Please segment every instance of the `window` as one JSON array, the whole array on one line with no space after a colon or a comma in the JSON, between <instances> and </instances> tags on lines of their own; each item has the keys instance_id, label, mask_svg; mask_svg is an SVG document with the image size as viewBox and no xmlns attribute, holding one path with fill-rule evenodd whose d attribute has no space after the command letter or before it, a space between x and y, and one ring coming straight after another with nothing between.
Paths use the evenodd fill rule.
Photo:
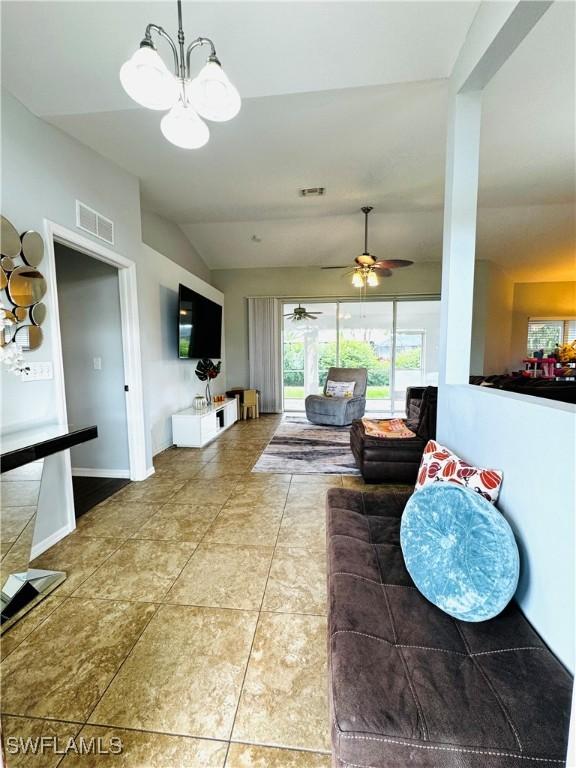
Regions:
<instances>
[{"instance_id":1,"label":"window","mask_svg":"<svg viewBox=\"0 0 576 768\"><path fill-rule=\"evenodd\" d=\"M292 302L284 302L283 349L284 407L285 411L303 411L306 395L321 394L329 366L344 367L366 367L368 371L367 394L367 412L388 415L403 414L407 387L437 384L438 371L439 301L435 299L383 299L365 301L337 300L330 302L306 300L305 306L316 313L316 320L294 322L290 315L298 305Z\"/></svg>"},{"instance_id":2,"label":"window","mask_svg":"<svg viewBox=\"0 0 576 768\"><path fill-rule=\"evenodd\" d=\"M576 319L530 319L528 323L527 356L531 357L535 351L543 349L546 354L553 352L556 345L570 343L576 339Z\"/></svg>"}]
</instances>

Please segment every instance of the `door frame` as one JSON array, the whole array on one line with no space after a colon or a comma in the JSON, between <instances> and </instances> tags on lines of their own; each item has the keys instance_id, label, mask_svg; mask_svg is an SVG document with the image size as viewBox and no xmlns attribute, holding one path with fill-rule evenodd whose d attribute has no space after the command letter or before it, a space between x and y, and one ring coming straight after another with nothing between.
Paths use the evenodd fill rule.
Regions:
<instances>
[{"instance_id":1,"label":"door frame","mask_svg":"<svg viewBox=\"0 0 576 768\"><path fill-rule=\"evenodd\" d=\"M50 220L44 218L44 230L47 249L47 265L46 276L54 308L48 318L53 345L54 380L57 416L60 421L67 423L67 411L64 369L57 286L54 242L62 244L112 266L118 270L121 323L125 384L128 388L125 394L130 479L136 481L144 480L148 476L145 445L146 437L141 358L136 266L134 262L113 250ZM68 450L65 454L68 494L68 514L72 529L76 526L72 490L72 472L70 454Z\"/></svg>"}]
</instances>

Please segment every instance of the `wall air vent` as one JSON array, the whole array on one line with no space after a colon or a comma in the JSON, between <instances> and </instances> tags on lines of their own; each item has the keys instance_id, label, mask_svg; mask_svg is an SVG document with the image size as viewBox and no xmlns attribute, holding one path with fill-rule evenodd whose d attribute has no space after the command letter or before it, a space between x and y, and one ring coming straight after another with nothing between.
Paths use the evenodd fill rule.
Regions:
<instances>
[{"instance_id":1,"label":"wall air vent","mask_svg":"<svg viewBox=\"0 0 576 768\"><path fill-rule=\"evenodd\" d=\"M303 197L317 197L325 195L325 187L313 187L311 188L305 188L299 190L299 195Z\"/></svg>"},{"instance_id":2,"label":"wall air vent","mask_svg":"<svg viewBox=\"0 0 576 768\"><path fill-rule=\"evenodd\" d=\"M110 244L114 244L114 226L113 222L85 204L77 200L76 203L76 226L81 229Z\"/></svg>"}]
</instances>

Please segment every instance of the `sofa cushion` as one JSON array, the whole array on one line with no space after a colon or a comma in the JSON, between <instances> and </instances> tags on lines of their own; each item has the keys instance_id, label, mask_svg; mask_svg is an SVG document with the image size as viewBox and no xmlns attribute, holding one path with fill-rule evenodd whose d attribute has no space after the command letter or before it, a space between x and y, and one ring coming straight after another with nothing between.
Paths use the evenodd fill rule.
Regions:
<instances>
[{"instance_id":1,"label":"sofa cushion","mask_svg":"<svg viewBox=\"0 0 576 768\"><path fill-rule=\"evenodd\" d=\"M550 768L563 765L565 759L572 679L546 647L513 602L492 621L469 624L455 620L427 601L415 588L406 569L398 542L401 511L410 495L399 491L372 493L332 489L327 494L327 528L329 559L329 649L333 760L337 767L390 768L413 766L421 768Z\"/></svg>"},{"instance_id":2,"label":"sofa cushion","mask_svg":"<svg viewBox=\"0 0 576 768\"><path fill-rule=\"evenodd\" d=\"M514 596L519 579L519 554L514 534L504 516L487 500L470 489L449 483L434 483L413 494L402 516L400 542L407 568L417 587L427 599L453 617L469 622L485 621L499 614Z\"/></svg>"},{"instance_id":3,"label":"sofa cushion","mask_svg":"<svg viewBox=\"0 0 576 768\"><path fill-rule=\"evenodd\" d=\"M478 493L492 503L495 504L498 498L503 477L503 473L499 470L475 467L461 459L448 448L433 440L429 440L424 449L415 487L419 489L431 484L442 482L454 483L470 489Z\"/></svg>"}]
</instances>

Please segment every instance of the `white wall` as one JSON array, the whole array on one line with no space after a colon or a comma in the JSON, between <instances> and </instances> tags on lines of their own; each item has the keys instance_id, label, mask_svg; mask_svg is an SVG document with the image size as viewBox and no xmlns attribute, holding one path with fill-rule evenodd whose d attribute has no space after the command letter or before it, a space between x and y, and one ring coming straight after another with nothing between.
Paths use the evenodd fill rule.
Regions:
<instances>
[{"instance_id":1,"label":"white wall","mask_svg":"<svg viewBox=\"0 0 576 768\"><path fill-rule=\"evenodd\" d=\"M154 253L142 243L140 194L138 179L54 127L37 118L10 94L2 91L2 213L21 231L35 229L42 233L45 219L75 231L75 202L77 198L115 221L115 251L136 263L141 342L144 361L143 382L145 405L147 465L151 468L153 451L168 444L168 412L190 404L199 383L192 379L193 362L177 361L177 346L169 336L166 310L180 281L197 290L202 286L209 292L210 286L204 283L194 284L194 275L167 258ZM6 432L57 419L54 381L25 382L2 369L0 373L2 421L2 431ZM51 499L58 498L60 504L50 504L49 517L42 522L43 541L37 541L37 553L65 533L66 515L63 504L67 491L67 478L64 459L62 455L50 464ZM53 361L54 342L48 322L45 326L45 339L41 348L26 355L28 361ZM45 301L49 313L54 311L54 297L46 294ZM46 258L39 269L47 270Z\"/></svg>"},{"instance_id":2,"label":"white wall","mask_svg":"<svg viewBox=\"0 0 576 768\"><path fill-rule=\"evenodd\" d=\"M146 244L186 269L192 272L204 280L210 283L210 270L178 225L153 212L143 209L141 213L142 235L142 241Z\"/></svg>"},{"instance_id":3,"label":"white wall","mask_svg":"<svg viewBox=\"0 0 576 768\"><path fill-rule=\"evenodd\" d=\"M153 454L157 453L172 444L171 416L174 412L190 406L194 395L204 393L205 385L195 375L196 360L178 360L178 342L177 319L178 285L181 283L221 305L225 304L223 294L219 291L148 246L142 245L142 265L150 271L156 271L156 280L147 282L140 287L140 298L144 311L152 322L142 340L142 356L145 387L145 408L147 416L147 427L151 435ZM226 370L223 362L221 375L211 384L212 394L221 394L225 391ZM222 349L222 359L225 360L224 339ZM223 329L226 318L223 314Z\"/></svg>"},{"instance_id":4,"label":"white wall","mask_svg":"<svg viewBox=\"0 0 576 768\"><path fill-rule=\"evenodd\" d=\"M73 424L98 425L98 438L75 447L71 451L72 469L105 470L112 476L121 471L129 478L129 458L124 383L125 385L118 270L110 265L60 244L55 243L55 256L68 420ZM100 358L101 368L95 370L93 358Z\"/></svg>"},{"instance_id":5,"label":"white wall","mask_svg":"<svg viewBox=\"0 0 576 768\"><path fill-rule=\"evenodd\" d=\"M516 597L523 611L551 648L570 669L574 671L575 573L574 569L576 433L576 406L518 394L465 385L444 387L439 400L438 439L474 465L502 469L504 476L498 507L512 524L521 553L521 577Z\"/></svg>"}]
</instances>

